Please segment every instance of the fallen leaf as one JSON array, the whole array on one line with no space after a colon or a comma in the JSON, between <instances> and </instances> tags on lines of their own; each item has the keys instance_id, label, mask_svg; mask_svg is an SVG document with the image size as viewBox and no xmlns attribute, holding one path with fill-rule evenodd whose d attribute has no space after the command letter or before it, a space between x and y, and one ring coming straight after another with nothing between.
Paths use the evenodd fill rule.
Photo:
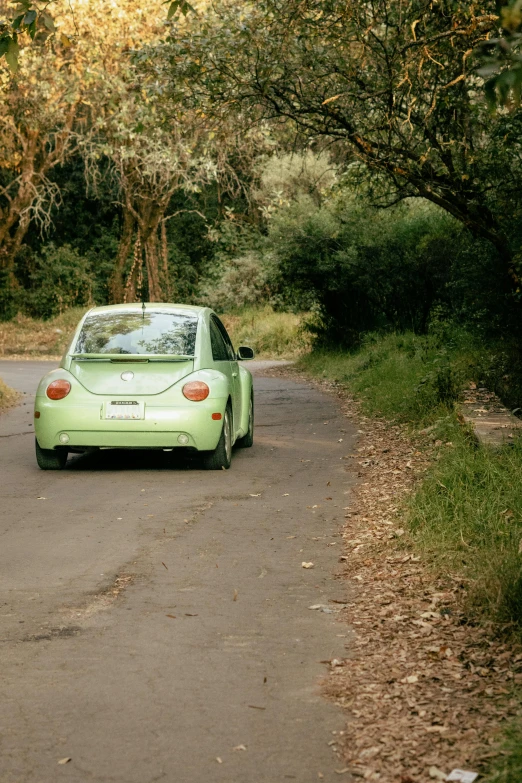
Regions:
<instances>
[{"instance_id":1,"label":"fallen leaf","mask_svg":"<svg viewBox=\"0 0 522 783\"><path fill-rule=\"evenodd\" d=\"M221 758L220 757L216 757L216 759L217 763L222 764L223 762Z\"/></svg>"},{"instance_id":2,"label":"fallen leaf","mask_svg":"<svg viewBox=\"0 0 522 783\"><path fill-rule=\"evenodd\" d=\"M175 616L171 614L170 614L165 615L169 618L174 619L176 619L176 616Z\"/></svg>"},{"instance_id":3,"label":"fallen leaf","mask_svg":"<svg viewBox=\"0 0 522 783\"><path fill-rule=\"evenodd\" d=\"M70 757L66 757L61 759L57 762L59 765L64 765L70 762L73 759Z\"/></svg>"},{"instance_id":4,"label":"fallen leaf","mask_svg":"<svg viewBox=\"0 0 522 783\"><path fill-rule=\"evenodd\" d=\"M261 710L265 710L266 708L267 707L252 705L248 705L249 709L250 708Z\"/></svg>"},{"instance_id":5,"label":"fallen leaf","mask_svg":"<svg viewBox=\"0 0 522 783\"><path fill-rule=\"evenodd\" d=\"M314 563L312 562L307 562L303 561L302 563L302 567L306 569L310 569L314 567Z\"/></svg>"},{"instance_id":6,"label":"fallen leaf","mask_svg":"<svg viewBox=\"0 0 522 783\"><path fill-rule=\"evenodd\" d=\"M40 496L38 497L37 498L37 499L41 500L45 500L48 498Z\"/></svg>"},{"instance_id":7,"label":"fallen leaf","mask_svg":"<svg viewBox=\"0 0 522 783\"><path fill-rule=\"evenodd\" d=\"M164 566L167 571L168 569L168 568L164 562L162 560L162 565Z\"/></svg>"},{"instance_id":8,"label":"fallen leaf","mask_svg":"<svg viewBox=\"0 0 522 783\"><path fill-rule=\"evenodd\" d=\"M246 751L247 747L243 744L241 744L234 747L233 746L233 751Z\"/></svg>"},{"instance_id":9,"label":"fallen leaf","mask_svg":"<svg viewBox=\"0 0 522 783\"><path fill-rule=\"evenodd\" d=\"M234 590L233 601L237 601L238 597L238 593L237 589Z\"/></svg>"},{"instance_id":10,"label":"fallen leaf","mask_svg":"<svg viewBox=\"0 0 522 783\"><path fill-rule=\"evenodd\" d=\"M199 615L197 614L185 613L185 616L191 617L195 617Z\"/></svg>"},{"instance_id":11,"label":"fallen leaf","mask_svg":"<svg viewBox=\"0 0 522 783\"><path fill-rule=\"evenodd\" d=\"M338 774L344 774L350 772L350 768L346 767L345 768L338 770L340 769L335 769L335 772Z\"/></svg>"},{"instance_id":12,"label":"fallen leaf","mask_svg":"<svg viewBox=\"0 0 522 783\"><path fill-rule=\"evenodd\" d=\"M282 496L287 497L285 496L289 496L289 493L284 493Z\"/></svg>"},{"instance_id":13,"label":"fallen leaf","mask_svg":"<svg viewBox=\"0 0 522 783\"><path fill-rule=\"evenodd\" d=\"M261 493L256 494L250 493L249 496L252 497L260 497L261 495Z\"/></svg>"}]
</instances>

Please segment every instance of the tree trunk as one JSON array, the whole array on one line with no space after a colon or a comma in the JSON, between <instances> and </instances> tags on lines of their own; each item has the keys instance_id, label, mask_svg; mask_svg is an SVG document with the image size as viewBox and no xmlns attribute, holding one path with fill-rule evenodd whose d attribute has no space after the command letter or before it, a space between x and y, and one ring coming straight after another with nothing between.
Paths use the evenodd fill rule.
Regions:
<instances>
[{"instance_id":1,"label":"tree trunk","mask_svg":"<svg viewBox=\"0 0 522 783\"><path fill-rule=\"evenodd\" d=\"M160 279L157 225L155 230L151 232L144 243L146 267L147 271L148 281L149 301L154 302L161 302L168 298L163 293Z\"/></svg>"},{"instance_id":2,"label":"tree trunk","mask_svg":"<svg viewBox=\"0 0 522 783\"><path fill-rule=\"evenodd\" d=\"M168 266L168 249L167 232L166 221L162 219L161 226L161 242L162 264L163 279L167 300L171 302L172 296L169 271Z\"/></svg>"},{"instance_id":3,"label":"tree trunk","mask_svg":"<svg viewBox=\"0 0 522 783\"><path fill-rule=\"evenodd\" d=\"M123 218L123 224L115 264L109 284L109 299L111 303L120 303L124 301L125 293L125 287L123 278L123 274L130 251L135 224L135 219L129 210L124 209Z\"/></svg>"},{"instance_id":4,"label":"tree trunk","mask_svg":"<svg viewBox=\"0 0 522 783\"><path fill-rule=\"evenodd\" d=\"M134 302L138 301L138 293L141 293L143 280L142 267L143 261L141 239L139 228L138 229L137 236L135 241L132 266L127 278L123 298L124 303Z\"/></svg>"}]
</instances>

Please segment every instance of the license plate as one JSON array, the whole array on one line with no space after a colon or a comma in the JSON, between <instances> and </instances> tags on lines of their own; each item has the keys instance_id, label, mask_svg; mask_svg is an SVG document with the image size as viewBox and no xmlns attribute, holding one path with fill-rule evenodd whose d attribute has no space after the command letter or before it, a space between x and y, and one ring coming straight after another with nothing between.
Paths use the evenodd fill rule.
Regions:
<instances>
[{"instance_id":1,"label":"license plate","mask_svg":"<svg viewBox=\"0 0 522 783\"><path fill-rule=\"evenodd\" d=\"M144 404L136 401L112 401L105 404L105 418L112 420L138 420L144 418Z\"/></svg>"}]
</instances>

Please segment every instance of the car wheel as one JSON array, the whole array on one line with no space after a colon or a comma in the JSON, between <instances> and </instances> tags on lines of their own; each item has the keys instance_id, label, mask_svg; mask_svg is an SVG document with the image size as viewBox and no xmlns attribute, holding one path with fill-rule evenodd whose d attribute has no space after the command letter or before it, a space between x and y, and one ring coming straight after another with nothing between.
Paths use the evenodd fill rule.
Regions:
<instances>
[{"instance_id":1,"label":"car wheel","mask_svg":"<svg viewBox=\"0 0 522 783\"><path fill-rule=\"evenodd\" d=\"M225 411L223 425L219 441L215 450L205 453L202 459L203 468L207 470L214 470L227 469L231 466L232 446L232 432L230 408L228 406Z\"/></svg>"},{"instance_id":2,"label":"car wheel","mask_svg":"<svg viewBox=\"0 0 522 783\"><path fill-rule=\"evenodd\" d=\"M248 429L246 434L236 442L237 447L242 448L247 448L252 446L254 441L254 407L253 394L250 400Z\"/></svg>"},{"instance_id":3,"label":"car wheel","mask_svg":"<svg viewBox=\"0 0 522 783\"><path fill-rule=\"evenodd\" d=\"M39 445L37 440L35 439L36 458L38 466L43 470L59 470L63 469L66 463L68 454L67 450L62 450L42 449Z\"/></svg>"}]
</instances>

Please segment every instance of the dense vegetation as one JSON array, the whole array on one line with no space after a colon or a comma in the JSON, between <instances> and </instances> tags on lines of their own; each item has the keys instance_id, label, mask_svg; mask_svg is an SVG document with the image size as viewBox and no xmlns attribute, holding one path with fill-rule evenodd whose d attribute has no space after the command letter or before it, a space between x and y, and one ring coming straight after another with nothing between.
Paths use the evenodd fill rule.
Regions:
<instances>
[{"instance_id":1,"label":"dense vegetation","mask_svg":"<svg viewBox=\"0 0 522 783\"><path fill-rule=\"evenodd\" d=\"M152 0L137 9L127 0L108 9L104 3L76 6L72 19L67 2L53 3L53 32L46 16L30 18L35 38L20 49L16 74L10 62L0 67L0 317L7 320L18 314L50 319L74 305L138 299L178 299L206 303L224 311L264 302L279 310L310 310L309 329L321 344L357 346L366 332L410 329L422 335L433 321L451 320L493 340L502 339L515 361L520 327L520 119L516 83L501 95L505 108L490 112L483 76L499 67L495 57L484 70L483 50L502 30L495 3L425 2L355 4L328 1L239 3L223 0L197 12L173 3L169 22Z\"/></svg>"}]
</instances>

